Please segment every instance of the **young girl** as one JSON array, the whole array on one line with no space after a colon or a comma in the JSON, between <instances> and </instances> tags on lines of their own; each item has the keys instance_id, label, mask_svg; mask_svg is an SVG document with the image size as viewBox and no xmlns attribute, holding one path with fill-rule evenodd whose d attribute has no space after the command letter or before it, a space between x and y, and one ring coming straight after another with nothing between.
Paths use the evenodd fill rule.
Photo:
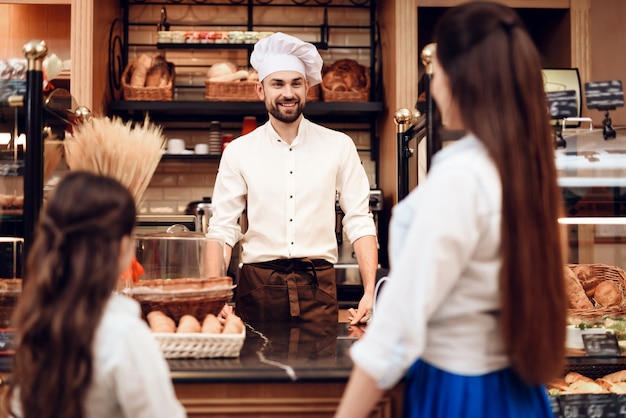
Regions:
<instances>
[{"instance_id":1,"label":"young girl","mask_svg":"<svg viewBox=\"0 0 626 418\"><path fill-rule=\"evenodd\" d=\"M562 208L556 173L539 53L514 10L497 3L471 2L449 10L438 24L435 34L437 44L431 91L447 128L466 131L465 136L437 153L426 180L394 208L390 229L390 272L373 318L363 338L354 344L351 351L355 366L336 417L365 418L384 390L405 379L404 417L453 418L544 418L553 417L544 384L563 372L565 352L566 300L558 218Z\"/></svg>"},{"instance_id":2,"label":"young girl","mask_svg":"<svg viewBox=\"0 0 626 418\"><path fill-rule=\"evenodd\" d=\"M58 184L41 217L32 247L28 255L23 290L13 316L17 339L11 384L4 404L13 417L34 418L160 417L169 418L186 416L185 410L176 398L167 365L147 325L140 317L140 306L130 298L113 294L121 273L129 266L134 250L132 234L135 222L136 211L134 199L126 188L112 178L77 171L71 172Z\"/></svg>"}]
</instances>

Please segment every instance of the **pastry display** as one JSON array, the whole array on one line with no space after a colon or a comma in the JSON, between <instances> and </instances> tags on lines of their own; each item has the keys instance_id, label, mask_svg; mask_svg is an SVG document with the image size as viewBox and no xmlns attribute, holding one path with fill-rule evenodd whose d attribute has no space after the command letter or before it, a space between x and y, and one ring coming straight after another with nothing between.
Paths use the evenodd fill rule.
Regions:
<instances>
[{"instance_id":1,"label":"pastry display","mask_svg":"<svg viewBox=\"0 0 626 418\"><path fill-rule=\"evenodd\" d=\"M626 370L614 373L608 374L594 380L577 372L569 372L562 378L554 380L547 384L548 391L552 395L585 394L599 394L603 393L626 394Z\"/></svg>"}]
</instances>

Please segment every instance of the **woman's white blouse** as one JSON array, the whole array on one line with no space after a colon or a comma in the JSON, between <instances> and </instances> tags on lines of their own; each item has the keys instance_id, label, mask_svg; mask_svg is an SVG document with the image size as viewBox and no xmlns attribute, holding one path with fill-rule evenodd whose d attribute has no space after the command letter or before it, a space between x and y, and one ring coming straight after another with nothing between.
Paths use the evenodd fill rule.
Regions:
<instances>
[{"instance_id":1,"label":"woman's white blouse","mask_svg":"<svg viewBox=\"0 0 626 418\"><path fill-rule=\"evenodd\" d=\"M500 253L501 185L499 174L482 143L472 136L466 136L436 154L427 179L394 208L390 225L390 274L380 293L374 316L363 338L352 346L351 353L353 360L373 377L380 388L386 389L398 382L418 358L446 371L462 375L478 375L504 368L509 364L498 328L500 306L498 277L501 265Z\"/></svg>"},{"instance_id":2,"label":"woman's white blouse","mask_svg":"<svg viewBox=\"0 0 626 418\"><path fill-rule=\"evenodd\" d=\"M92 418L119 417L148 418L171 418L186 417L186 412L175 396L169 368L147 324L140 317L140 309L137 302L125 296L114 295L109 302L96 335L95 346L94 376L86 400L86 417Z\"/></svg>"}]
</instances>

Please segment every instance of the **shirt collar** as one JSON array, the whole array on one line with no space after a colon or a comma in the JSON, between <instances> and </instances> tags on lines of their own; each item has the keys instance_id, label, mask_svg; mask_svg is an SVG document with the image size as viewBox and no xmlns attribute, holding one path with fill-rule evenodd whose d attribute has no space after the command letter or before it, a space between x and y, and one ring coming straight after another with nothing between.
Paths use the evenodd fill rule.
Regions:
<instances>
[{"instance_id":1,"label":"shirt collar","mask_svg":"<svg viewBox=\"0 0 626 418\"><path fill-rule=\"evenodd\" d=\"M303 141L303 137L309 122L306 118L302 117L298 129L296 136L292 142L290 146L294 146ZM287 144L288 143L284 142L275 130L270 121L268 120L266 123L266 131L272 141L272 142L277 141Z\"/></svg>"}]
</instances>

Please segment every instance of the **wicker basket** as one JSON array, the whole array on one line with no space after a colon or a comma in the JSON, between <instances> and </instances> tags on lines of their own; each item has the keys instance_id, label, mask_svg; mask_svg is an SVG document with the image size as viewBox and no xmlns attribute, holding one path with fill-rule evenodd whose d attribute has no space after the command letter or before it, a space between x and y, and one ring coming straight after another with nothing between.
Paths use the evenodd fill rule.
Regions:
<instances>
[{"instance_id":1,"label":"wicker basket","mask_svg":"<svg viewBox=\"0 0 626 418\"><path fill-rule=\"evenodd\" d=\"M593 309L568 309L568 313L569 317L590 321L599 319L607 315L618 316L622 316L626 314L626 273L619 267L597 263L595 264L585 264L593 270L594 276L603 280L609 280L615 283L619 289L622 295L622 302L618 305L605 307L599 306L591 299L595 306ZM568 264L568 267L573 268L578 264Z\"/></svg>"},{"instance_id":2,"label":"wicker basket","mask_svg":"<svg viewBox=\"0 0 626 418\"><path fill-rule=\"evenodd\" d=\"M369 70L365 71L366 84L364 88L358 90L342 91L332 90L322 84L321 83L322 97L324 102L368 102L369 100L371 80L370 79Z\"/></svg>"},{"instance_id":3,"label":"wicker basket","mask_svg":"<svg viewBox=\"0 0 626 418\"><path fill-rule=\"evenodd\" d=\"M306 101L309 102L316 102L320 100L320 84L317 84L317 85L310 87L307 93L306 97Z\"/></svg>"},{"instance_id":4,"label":"wicker basket","mask_svg":"<svg viewBox=\"0 0 626 418\"><path fill-rule=\"evenodd\" d=\"M134 63L134 62L126 66L121 77L121 82L123 98L128 101L171 101L173 96L174 74L175 76L174 64L168 62L171 76L167 85L163 87L134 87L129 84Z\"/></svg>"},{"instance_id":5,"label":"wicker basket","mask_svg":"<svg viewBox=\"0 0 626 418\"><path fill-rule=\"evenodd\" d=\"M241 334L220 334L186 333L181 334L171 333L153 333L163 353L165 358L207 358L230 357L238 357L244 342L246 330L244 328Z\"/></svg>"},{"instance_id":6,"label":"wicker basket","mask_svg":"<svg viewBox=\"0 0 626 418\"><path fill-rule=\"evenodd\" d=\"M260 101L255 88L256 82L252 81L226 82L212 82L205 79L205 99L211 101Z\"/></svg>"},{"instance_id":7,"label":"wicker basket","mask_svg":"<svg viewBox=\"0 0 626 418\"><path fill-rule=\"evenodd\" d=\"M224 278L194 279L141 280L132 288L124 289L123 293L129 295L140 303L144 318L152 311L161 311L178 322L183 315L191 315L201 320L209 314L217 315L228 301L232 298L234 285L229 277Z\"/></svg>"},{"instance_id":8,"label":"wicker basket","mask_svg":"<svg viewBox=\"0 0 626 418\"><path fill-rule=\"evenodd\" d=\"M205 79L205 99L211 101L259 101L259 98L255 88L256 82L251 81L229 82L211 82ZM307 93L306 98L306 102L315 102L320 100L320 89L319 84L310 88Z\"/></svg>"}]
</instances>

